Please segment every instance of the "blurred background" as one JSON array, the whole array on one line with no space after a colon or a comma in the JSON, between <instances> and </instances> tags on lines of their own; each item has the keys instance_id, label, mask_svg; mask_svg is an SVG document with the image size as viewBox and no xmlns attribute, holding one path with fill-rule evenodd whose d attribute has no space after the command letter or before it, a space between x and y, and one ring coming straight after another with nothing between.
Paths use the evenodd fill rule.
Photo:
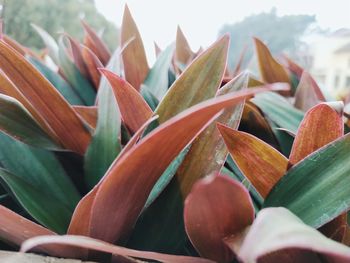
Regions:
<instances>
[{"instance_id":1,"label":"blurred background","mask_svg":"<svg viewBox=\"0 0 350 263\"><path fill-rule=\"evenodd\" d=\"M230 0L201 1L181 0L174 1L154 0L132 0L126 1L114 0L0 0L1 16L4 22L3 31L24 45L39 50L45 46L31 27L31 23L37 24L54 36L66 32L78 38L83 36L80 20L85 20L101 35L112 50L118 46L119 38L119 28L121 24L124 5L128 4L142 36L149 62L153 63L155 59L154 48L155 41L162 49L175 40L177 26L180 26L192 49L196 51L202 47L206 47L222 34L229 33L231 37L231 42L229 58L229 66L233 68L244 51L244 65L254 71L255 63L252 36L258 37L264 41L275 55L279 56L285 54L296 61L313 75L321 87L335 93L347 93L350 89L350 21L349 16L350 0L319 1L313 0L246 0L242 1Z\"/></svg>"}]
</instances>

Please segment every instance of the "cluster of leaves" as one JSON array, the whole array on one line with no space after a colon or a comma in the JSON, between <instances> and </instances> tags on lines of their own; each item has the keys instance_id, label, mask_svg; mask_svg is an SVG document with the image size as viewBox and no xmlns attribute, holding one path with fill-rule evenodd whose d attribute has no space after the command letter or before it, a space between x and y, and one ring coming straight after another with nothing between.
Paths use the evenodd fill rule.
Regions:
<instances>
[{"instance_id":1,"label":"cluster of leaves","mask_svg":"<svg viewBox=\"0 0 350 263\"><path fill-rule=\"evenodd\" d=\"M194 53L179 28L175 42L162 51L156 46L157 59L152 68L148 66L141 37L129 11L126 6L121 31L121 46L112 54L94 30L84 23L85 38L82 44L65 33L57 41L41 28L35 28L44 41L56 68L52 70L43 59L5 35L0 39L0 164L1 195L0 200L0 238L8 244L21 247L21 251L33 251L59 257L124 262L143 260L170 262L350 262L349 233L346 213L350 205L349 179L350 167L350 134L344 134L343 102L327 102L318 86L309 74L288 58L279 64L271 55L267 47L259 39L254 39L261 76L261 80L244 71L237 65L233 73L226 71L229 36L224 36L207 49Z\"/></svg>"}]
</instances>

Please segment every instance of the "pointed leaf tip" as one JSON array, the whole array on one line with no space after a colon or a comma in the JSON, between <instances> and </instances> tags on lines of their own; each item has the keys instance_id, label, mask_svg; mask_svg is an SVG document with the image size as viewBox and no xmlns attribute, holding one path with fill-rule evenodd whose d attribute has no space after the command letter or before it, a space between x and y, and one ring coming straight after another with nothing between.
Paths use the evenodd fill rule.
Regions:
<instances>
[{"instance_id":1,"label":"pointed leaf tip","mask_svg":"<svg viewBox=\"0 0 350 263\"><path fill-rule=\"evenodd\" d=\"M271 189L285 173L287 171L288 159L272 147L261 140L247 133L238 131L218 123L217 126L226 144L233 159L246 178L247 178L261 195L263 197L267 196L267 195Z\"/></svg>"}]
</instances>

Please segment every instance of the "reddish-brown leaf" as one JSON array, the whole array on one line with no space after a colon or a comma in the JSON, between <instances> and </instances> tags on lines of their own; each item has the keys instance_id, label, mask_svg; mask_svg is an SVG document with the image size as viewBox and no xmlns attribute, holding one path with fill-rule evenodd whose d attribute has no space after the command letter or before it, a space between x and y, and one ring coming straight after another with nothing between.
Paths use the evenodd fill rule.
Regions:
<instances>
[{"instance_id":1,"label":"reddish-brown leaf","mask_svg":"<svg viewBox=\"0 0 350 263\"><path fill-rule=\"evenodd\" d=\"M231 155L238 167L261 195L262 197L266 197L271 189L280 178L284 175L287 170L288 163L288 159L285 157L275 149L261 140L247 133L234 130L223 125L218 124L218 127L221 133Z\"/></svg>"},{"instance_id":2,"label":"reddish-brown leaf","mask_svg":"<svg viewBox=\"0 0 350 263\"><path fill-rule=\"evenodd\" d=\"M81 48L79 43L74 39L68 35L65 36L68 38L70 45L71 52L73 60L74 63L82 75L88 78L89 78L89 73L86 65L83 58Z\"/></svg>"},{"instance_id":3,"label":"reddish-brown leaf","mask_svg":"<svg viewBox=\"0 0 350 263\"><path fill-rule=\"evenodd\" d=\"M64 147L80 154L84 153L90 141L91 136L76 113L69 104L52 85L48 80L44 77L23 57L2 41L0 41L0 67L3 71L41 116L47 124L59 139L59 141Z\"/></svg>"},{"instance_id":4,"label":"reddish-brown leaf","mask_svg":"<svg viewBox=\"0 0 350 263\"><path fill-rule=\"evenodd\" d=\"M309 110L306 114L299 128L291 150L289 162L291 166L297 163L313 152L318 150L318 149L342 136L344 133L344 126L342 116L335 110L326 104L319 104ZM347 216L346 213L336 218L319 229L321 232L335 240L342 242L345 236L348 227L347 222Z\"/></svg>"},{"instance_id":5,"label":"reddish-brown leaf","mask_svg":"<svg viewBox=\"0 0 350 263\"><path fill-rule=\"evenodd\" d=\"M225 238L237 235L253 222L254 218L254 208L249 193L243 185L225 176L219 175L214 175L198 181L194 186L192 190L185 202L184 213L184 218L186 231L192 243L201 256L219 262L231 262L234 258L234 254L226 245L223 241Z\"/></svg>"},{"instance_id":6,"label":"reddish-brown leaf","mask_svg":"<svg viewBox=\"0 0 350 263\"><path fill-rule=\"evenodd\" d=\"M282 207L274 207L272 208L266 208L260 211L241 244L236 247L230 246L237 254L240 262L279 263L326 263L345 263L350 262L350 248L325 237L315 229L305 224L297 217L288 210Z\"/></svg>"},{"instance_id":7,"label":"reddish-brown leaf","mask_svg":"<svg viewBox=\"0 0 350 263\"><path fill-rule=\"evenodd\" d=\"M128 236L147 199L152 188L163 172L170 163L188 143L192 141L200 131L204 129L221 109L230 106L258 92L274 89L272 87L263 89L262 88L231 94L214 99L195 106L180 114L161 125L146 137L115 163L111 166L98 186L98 192L94 200L89 233L76 233L79 234L88 235L102 240L114 242L123 239ZM71 225L80 224L80 220L87 220L87 218L76 216L76 214L80 214L79 207L87 207L80 203L75 211ZM274 87L280 89L285 89L285 86ZM81 202L90 199L86 196Z\"/></svg>"},{"instance_id":8,"label":"reddish-brown leaf","mask_svg":"<svg viewBox=\"0 0 350 263\"><path fill-rule=\"evenodd\" d=\"M284 65L300 79L304 71L304 69L292 60L285 55L283 57L284 61Z\"/></svg>"},{"instance_id":9,"label":"reddish-brown leaf","mask_svg":"<svg viewBox=\"0 0 350 263\"><path fill-rule=\"evenodd\" d=\"M73 106L73 108L78 114L86 124L88 124L91 128L95 129L96 128L97 120L97 107L95 106Z\"/></svg>"},{"instance_id":10,"label":"reddish-brown leaf","mask_svg":"<svg viewBox=\"0 0 350 263\"><path fill-rule=\"evenodd\" d=\"M190 62L193 57L194 57L194 53L191 49L186 38L183 33L180 27L178 25L177 29L176 42L175 57L177 61L185 65Z\"/></svg>"},{"instance_id":11,"label":"reddish-brown leaf","mask_svg":"<svg viewBox=\"0 0 350 263\"><path fill-rule=\"evenodd\" d=\"M96 90L98 89L100 83L101 75L100 71L98 69L103 67L102 63L101 62L97 56L87 47L83 45L81 47L81 53L88 70L90 78L92 81Z\"/></svg>"},{"instance_id":12,"label":"reddish-brown leaf","mask_svg":"<svg viewBox=\"0 0 350 263\"><path fill-rule=\"evenodd\" d=\"M290 155L289 161L290 165L293 165L300 161L308 155L325 145L329 143L342 136L344 132L343 123L342 118L336 111L326 104L319 104L308 111L299 127L296 137L294 141Z\"/></svg>"},{"instance_id":13,"label":"reddish-brown leaf","mask_svg":"<svg viewBox=\"0 0 350 263\"><path fill-rule=\"evenodd\" d=\"M122 25L121 30L121 46L125 46L122 55L123 62L125 75L126 80L137 90L140 90L140 86L144 81L149 71L149 69L143 44L140 34L134 21L129 10L127 4L125 7ZM125 44L132 39L132 41L127 45Z\"/></svg>"},{"instance_id":14,"label":"reddish-brown leaf","mask_svg":"<svg viewBox=\"0 0 350 263\"><path fill-rule=\"evenodd\" d=\"M14 245L19 246L26 240L34 237L41 236L56 236L57 234L17 214L12 211L1 205L0 206L0 235L2 240L10 244ZM74 250L65 248L61 246L51 245L44 245L36 248L35 251L52 255L58 256L60 255L66 257L78 257L80 252L78 251L74 252Z\"/></svg>"},{"instance_id":15,"label":"reddish-brown leaf","mask_svg":"<svg viewBox=\"0 0 350 263\"><path fill-rule=\"evenodd\" d=\"M284 85L276 87L252 89L240 92L233 93L204 102L193 107L183 112L161 125L150 133L138 144L129 151L113 165L106 174L100 184L93 205L89 233L79 233L103 240L109 242L113 242L123 240L129 235L154 185L166 168L185 146L191 142L213 119L224 108L233 105L249 97L258 92L274 89L285 89ZM74 213L80 213L77 209Z\"/></svg>"},{"instance_id":16,"label":"reddish-brown leaf","mask_svg":"<svg viewBox=\"0 0 350 263\"><path fill-rule=\"evenodd\" d=\"M188 195L194 183L199 179L215 172L219 172L225 162L228 152L222 137L216 127L216 123L212 123L200 134L192 145L186 156L177 170L176 175L176 187L179 187L181 193L184 198ZM244 104L244 100L241 103L232 107L225 109L222 114L218 117L216 121L224 124L234 129L237 129L240 122ZM216 97L247 88L248 78L247 74L243 74L238 76L232 80L223 87L219 89L216 95Z\"/></svg>"},{"instance_id":17,"label":"reddish-brown leaf","mask_svg":"<svg viewBox=\"0 0 350 263\"><path fill-rule=\"evenodd\" d=\"M0 93L1 93L14 98L21 102L23 106L27 109L38 123L43 129L56 143L60 144L58 138L41 115L40 114L16 87L12 81L4 74L4 72L0 70Z\"/></svg>"},{"instance_id":18,"label":"reddish-brown leaf","mask_svg":"<svg viewBox=\"0 0 350 263\"><path fill-rule=\"evenodd\" d=\"M319 103L322 102L326 101L326 100L321 90L315 81L311 76L310 74L305 71L303 71L300 81L296 90L295 97L295 107L304 111L308 110Z\"/></svg>"},{"instance_id":19,"label":"reddish-brown leaf","mask_svg":"<svg viewBox=\"0 0 350 263\"><path fill-rule=\"evenodd\" d=\"M93 51L102 63L103 65L107 65L110 59L111 55L106 45L96 33L86 22L82 21L82 24L85 31L84 45L86 45L89 49Z\"/></svg>"},{"instance_id":20,"label":"reddish-brown leaf","mask_svg":"<svg viewBox=\"0 0 350 263\"><path fill-rule=\"evenodd\" d=\"M272 56L269 50L264 43L260 40L256 38L254 38L258 61L260 72L264 81L268 83L281 82L285 82L289 83L289 77L286 71L283 66L276 61Z\"/></svg>"},{"instance_id":21,"label":"reddish-brown leaf","mask_svg":"<svg viewBox=\"0 0 350 263\"><path fill-rule=\"evenodd\" d=\"M105 69L100 69L109 82L112 88L118 103L122 118L127 127L134 133L153 115L153 112L146 102L142 97L129 83L112 72Z\"/></svg>"},{"instance_id":22,"label":"reddish-brown leaf","mask_svg":"<svg viewBox=\"0 0 350 263\"><path fill-rule=\"evenodd\" d=\"M89 232L89 226L93 202L97 192L99 186L102 180L85 196L84 196L77 206L74 213L69 226L68 233L73 235L76 234L83 234L87 235ZM143 125L133 136L128 142L127 144L120 153L117 158L111 166L112 166L124 155L131 149L135 146L144 131L149 124L157 118L157 115L148 120Z\"/></svg>"},{"instance_id":23,"label":"reddish-brown leaf","mask_svg":"<svg viewBox=\"0 0 350 263\"><path fill-rule=\"evenodd\" d=\"M13 244L18 246L22 244L22 242L29 238L34 237L40 235L55 235L55 233L17 214L12 211L1 205L0 206L0 231L1 239L8 243Z\"/></svg>"},{"instance_id":24,"label":"reddish-brown leaf","mask_svg":"<svg viewBox=\"0 0 350 263\"><path fill-rule=\"evenodd\" d=\"M144 251L140 251L118 246L94 239L82 236L67 235L65 236L46 236L33 238L25 242L21 247L21 251L24 252L28 251L38 246L51 244L62 245L84 248L116 255L127 257L131 257L147 259L154 261L164 262L183 263L213 263L212 261L197 257L181 256L165 254L153 252Z\"/></svg>"},{"instance_id":25,"label":"reddish-brown leaf","mask_svg":"<svg viewBox=\"0 0 350 263\"><path fill-rule=\"evenodd\" d=\"M24 47L18 43L18 42L6 35L2 35L4 42L6 43L14 49L23 56L25 56L27 52L26 51L25 47Z\"/></svg>"}]
</instances>

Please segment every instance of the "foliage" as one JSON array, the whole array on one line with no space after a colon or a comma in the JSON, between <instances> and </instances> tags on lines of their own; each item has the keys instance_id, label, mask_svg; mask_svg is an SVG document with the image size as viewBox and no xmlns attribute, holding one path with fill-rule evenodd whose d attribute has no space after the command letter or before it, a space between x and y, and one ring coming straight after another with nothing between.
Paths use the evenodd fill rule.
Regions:
<instances>
[{"instance_id":1,"label":"foliage","mask_svg":"<svg viewBox=\"0 0 350 263\"><path fill-rule=\"evenodd\" d=\"M55 64L54 70L39 56L5 35L0 41L0 239L13 248L58 257L105 262L135 262L139 260L169 262L296 262L350 262L348 212L350 205L349 178L350 168L350 137L348 124L343 113L344 103L327 101L313 78L289 58L280 64L261 40L254 38L261 79L243 70L240 62L233 73L226 70L230 36L225 35L208 48L198 53L191 51L180 28L175 42L163 51L158 49L158 57L153 67L149 67L139 32L130 12L126 6L121 31L121 47L111 53L102 39L87 23L83 23L84 35L83 44L66 33L56 40L40 27L34 27L46 45L47 53ZM16 253L17 260L46 259Z\"/></svg>"}]
</instances>

